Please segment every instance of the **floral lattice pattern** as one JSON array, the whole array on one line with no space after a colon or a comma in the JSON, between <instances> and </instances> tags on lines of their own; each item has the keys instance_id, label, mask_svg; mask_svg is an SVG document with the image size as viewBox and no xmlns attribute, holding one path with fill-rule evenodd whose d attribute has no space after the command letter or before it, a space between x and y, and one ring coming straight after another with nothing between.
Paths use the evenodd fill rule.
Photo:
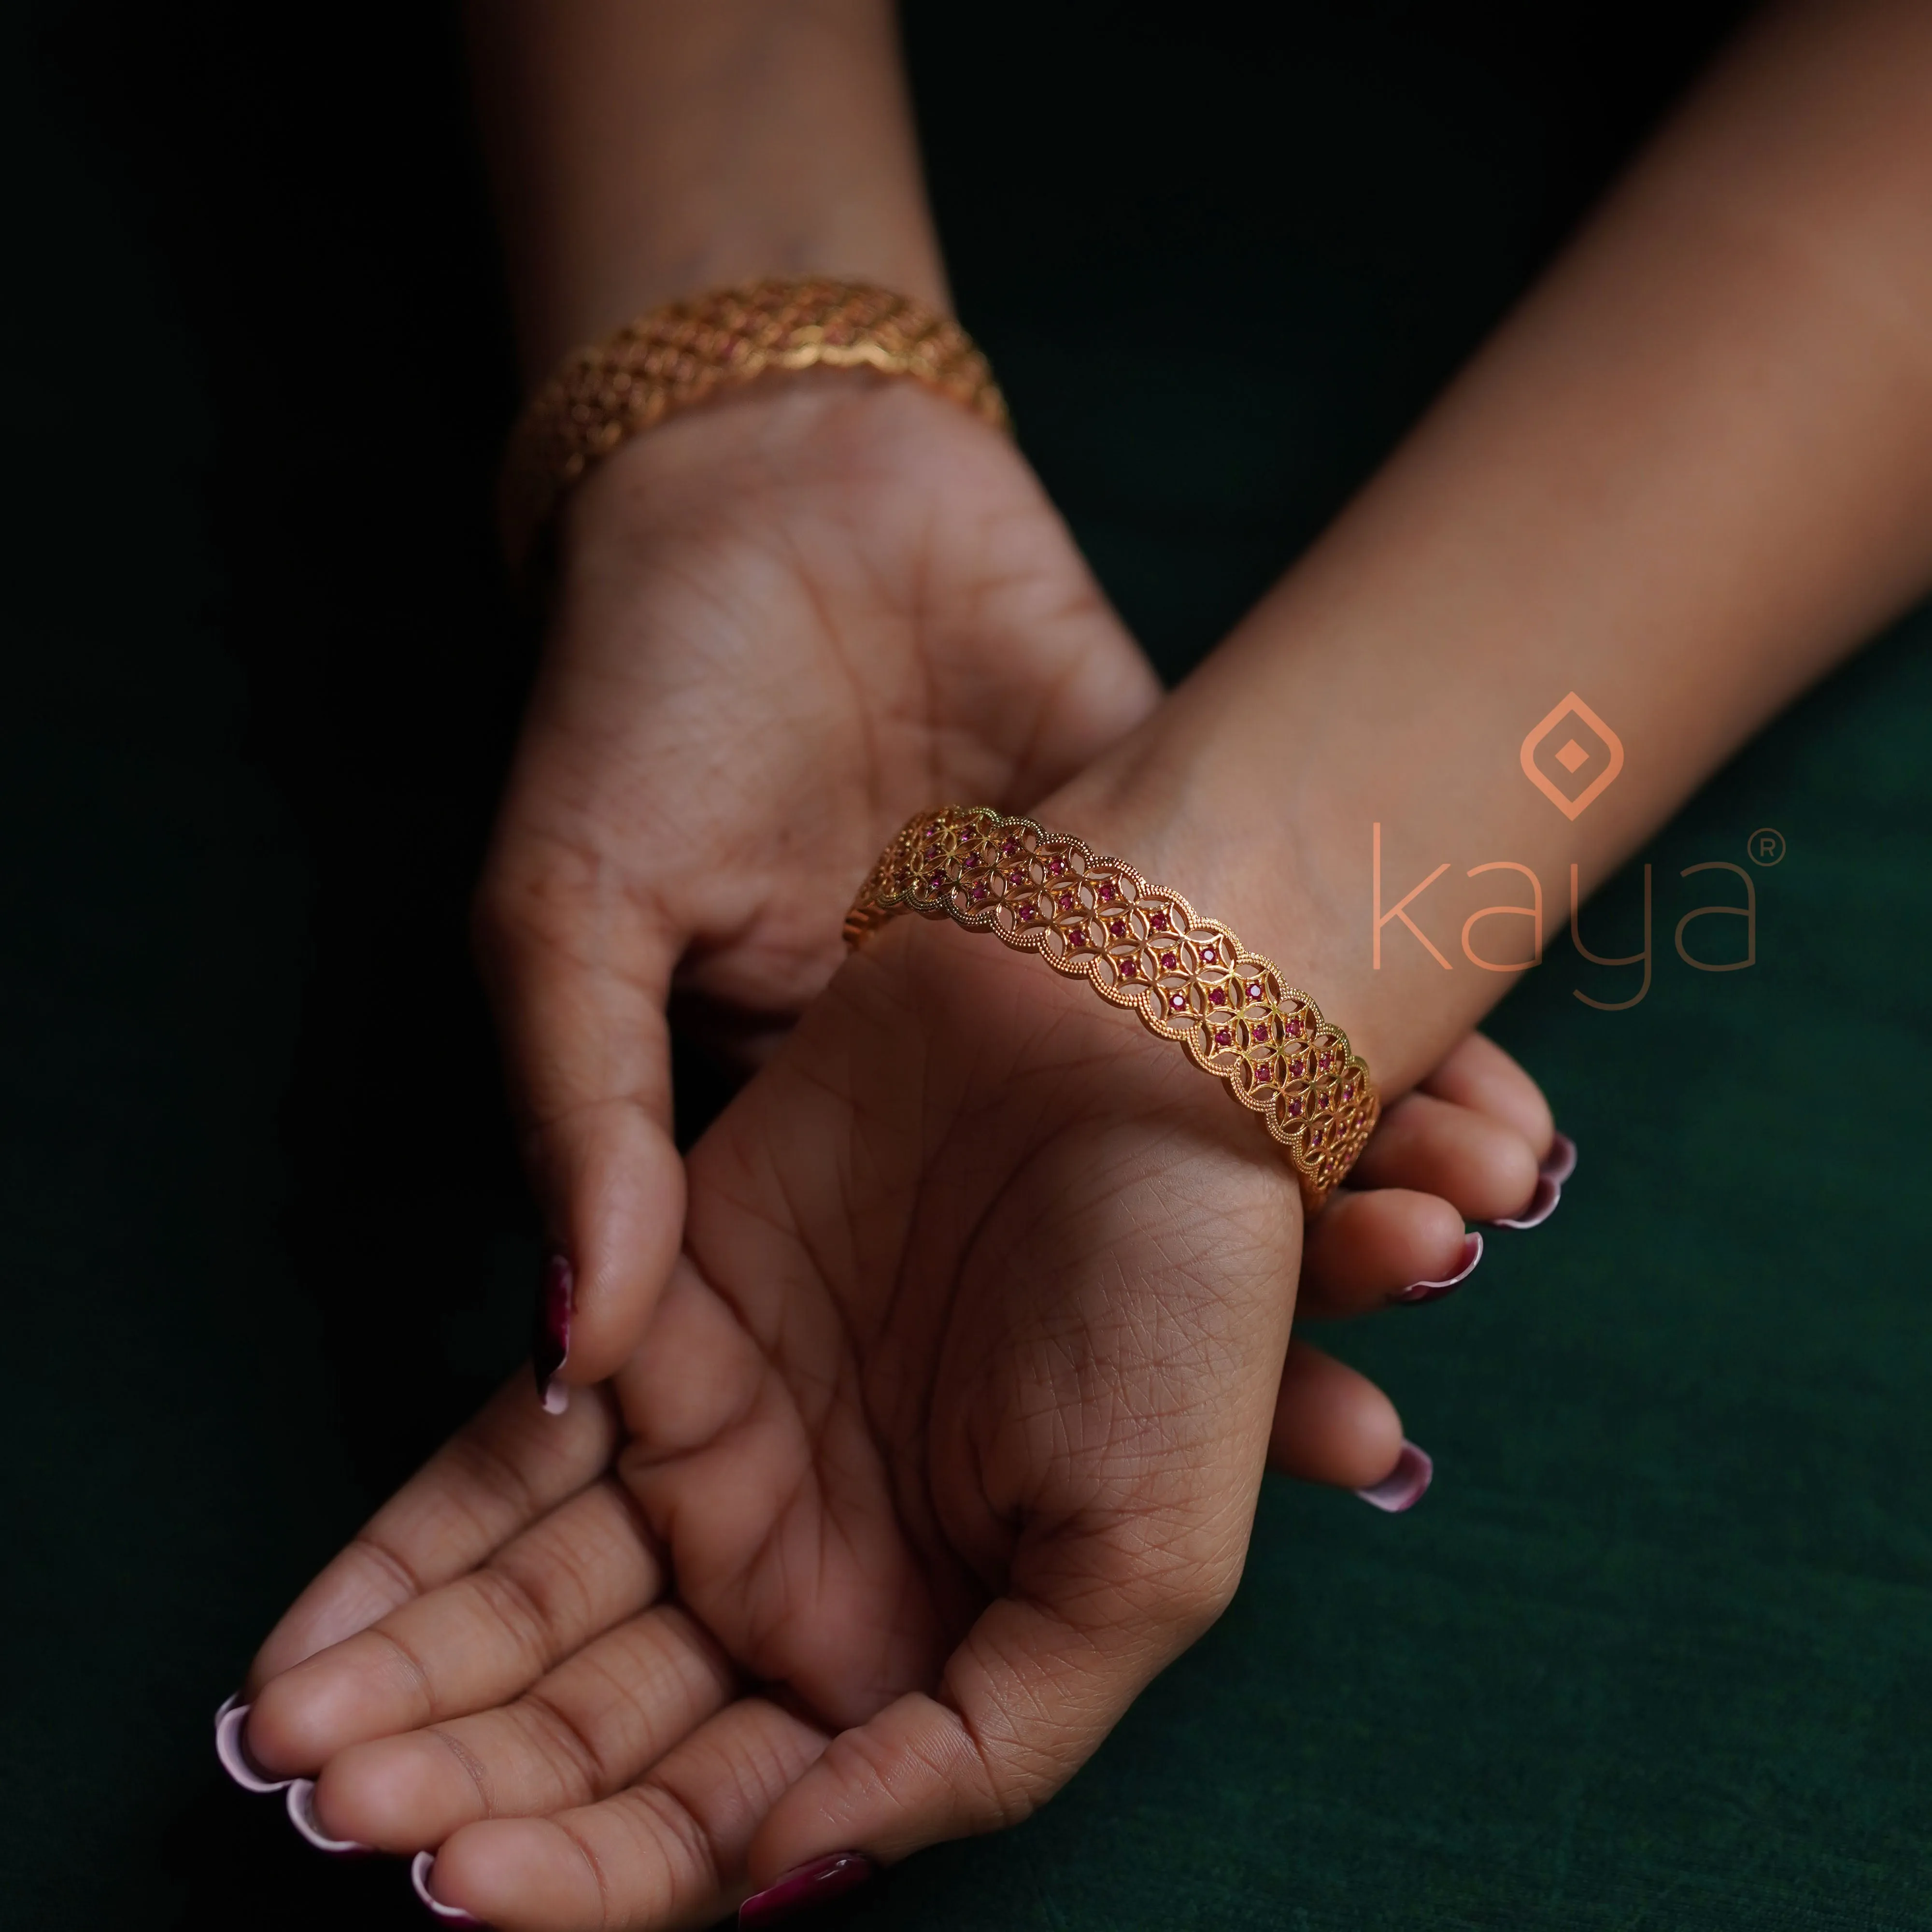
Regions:
<instances>
[{"instance_id":1,"label":"floral lattice pattern","mask_svg":"<svg viewBox=\"0 0 1932 1932\"><path fill-rule=\"evenodd\" d=\"M992 932L1012 948L1039 952L1061 973L1087 978L1106 999L1135 1011L1152 1032L1183 1045L1197 1065L1222 1080L1234 1097L1261 1116L1295 1168L1306 1210L1316 1212L1349 1170L1374 1127L1380 1105L1366 1064L1307 994L1287 986L1271 961L1248 952L1226 926L1199 917L1181 894L1149 883L1125 862L1096 854L1082 842L985 808L944 808L914 818L884 854L846 918L845 938L852 944L903 910Z\"/></svg>"}]
</instances>

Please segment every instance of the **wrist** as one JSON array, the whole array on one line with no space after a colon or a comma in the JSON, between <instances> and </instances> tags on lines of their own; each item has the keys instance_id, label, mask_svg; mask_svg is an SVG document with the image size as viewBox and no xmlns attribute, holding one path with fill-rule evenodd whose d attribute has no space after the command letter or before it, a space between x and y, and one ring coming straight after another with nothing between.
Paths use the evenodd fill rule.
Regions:
<instances>
[{"instance_id":1,"label":"wrist","mask_svg":"<svg viewBox=\"0 0 1932 1932\"><path fill-rule=\"evenodd\" d=\"M869 208L855 197L824 208L757 206L724 212L692 232L678 227L609 252L586 250L586 258L567 270L561 264L520 278L515 298L520 358L527 387L548 377L566 356L659 308L771 279L826 278L889 290L945 314L952 305L938 241L921 208Z\"/></svg>"},{"instance_id":2,"label":"wrist","mask_svg":"<svg viewBox=\"0 0 1932 1932\"><path fill-rule=\"evenodd\" d=\"M1254 947L1275 958L1291 977L1342 971L1338 945L1347 897L1327 846L1310 838L1308 819L1282 798L1279 782L1263 790L1223 760L1191 753L1163 712L1039 806L1036 815L1052 830L1065 830L1186 896L1198 911L1234 926Z\"/></svg>"},{"instance_id":3,"label":"wrist","mask_svg":"<svg viewBox=\"0 0 1932 1932\"><path fill-rule=\"evenodd\" d=\"M1430 977L1378 968L1372 949L1371 807L1359 812L1319 738L1257 764L1239 759L1210 736L1191 742L1187 724L1164 714L1040 805L1034 815L1051 830L1064 830L1186 896L1199 914L1232 926L1249 946L1274 961L1289 982L1312 996L1369 1063L1385 1102L1414 1085L1471 1027L1501 988L1472 983L1483 975Z\"/></svg>"},{"instance_id":4,"label":"wrist","mask_svg":"<svg viewBox=\"0 0 1932 1932\"><path fill-rule=\"evenodd\" d=\"M502 537L512 565L520 568L542 537L561 496L626 442L706 403L812 369L886 376L923 386L995 429L1009 428L1006 406L983 356L958 325L934 309L892 290L817 278L773 278L660 308L572 355L532 398L511 432L498 497Z\"/></svg>"},{"instance_id":5,"label":"wrist","mask_svg":"<svg viewBox=\"0 0 1932 1932\"><path fill-rule=\"evenodd\" d=\"M741 389L719 394L624 440L563 496L556 514L557 557L565 572L594 562L614 544L633 551L640 531L716 526L719 518L767 518L793 507L835 524L850 495L916 478L922 487L937 452L954 466L984 440L988 460L1004 464L1014 460L1009 440L974 422L954 403L915 383L862 370L819 368L772 374Z\"/></svg>"},{"instance_id":6,"label":"wrist","mask_svg":"<svg viewBox=\"0 0 1932 1932\"><path fill-rule=\"evenodd\" d=\"M1166 881L1152 879L1127 860L1097 851L1076 835L987 808L949 806L918 814L881 855L847 916L846 939L857 946L909 914L946 919L1042 962L1115 1007L1130 1010L1174 1058L1210 1075L1263 1124L1294 1170L1306 1209L1316 1212L1346 1174L1374 1125L1378 1104L1370 1070L1333 1015L1246 938Z\"/></svg>"}]
</instances>

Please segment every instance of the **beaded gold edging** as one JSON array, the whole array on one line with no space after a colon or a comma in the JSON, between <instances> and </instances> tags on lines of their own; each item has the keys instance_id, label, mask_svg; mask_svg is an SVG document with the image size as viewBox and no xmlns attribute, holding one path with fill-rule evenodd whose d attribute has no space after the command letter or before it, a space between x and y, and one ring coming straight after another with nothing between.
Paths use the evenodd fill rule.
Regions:
<instances>
[{"instance_id":1,"label":"beaded gold edging","mask_svg":"<svg viewBox=\"0 0 1932 1932\"><path fill-rule=\"evenodd\" d=\"M1288 986L1271 960L1248 952L1228 927L1200 917L1180 893L1149 883L1124 861L1096 854L1083 841L986 808L949 807L916 816L884 853L846 917L844 938L853 945L904 910L994 932L1010 947L1039 952L1060 973L1087 978L1105 999L1136 1012L1150 1031L1183 1045L1197 1065L1222 1080L1234 1097L1262 1118L1294 1168L1307 1212L1316 1212L1352 1167L1376 1124L1380 1103L1366 1064L1307 993Z\"/></svg>"},{"instance_id":2,"label":"beaded gold edging","mask_svg":"<svg viewBox=\"0 0 1932 1932\"><path fill-rule=\"evenodd\" d=\"M595 463L630 436L724 388L747 384L766 372L819 367L860 368L910 377L956 401L998 430L1010 428L1006 406L984 356L956 322L915 299L874 286L815 277L769 279L658 308L598 344L576 350L532 398L513 430L506 457L499 510L504 545L513 565L520 565L564 491Z\"/></svg>"}]
</instances>

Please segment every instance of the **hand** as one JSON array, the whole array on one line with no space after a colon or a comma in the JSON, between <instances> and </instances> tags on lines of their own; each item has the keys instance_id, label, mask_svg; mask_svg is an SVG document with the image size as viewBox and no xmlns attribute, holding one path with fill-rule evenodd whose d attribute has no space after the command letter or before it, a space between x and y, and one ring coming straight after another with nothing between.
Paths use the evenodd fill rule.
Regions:
<instances>
[{"instance_id":1,"label":"hand","mask_svg":"<svg viewBox=\"0 0 1932 1932\"><path fill-rule=\"evenodd\" d=\"M1264 1460L1346 1483L1381 1478L1400 1442L1393 1409L1349 1370L1298 1347L1282 1373L1301 1231L1297 1194L1264 1134L1177 1054L1075 987L985 938L907 922L872 940L692 1154L687 1249L639 1352L601 1396L553 1421L513 1386L388 1507L283 1620L251 1672L248 1747L272 1770L321 1774L311 1802L326 1832L401 1852L435 1846L434 1893L507 1930L699 1924L797 1863L848 1848L890 1860L937 1838L1012 1822L1064 1783L1147 1681L1214 1618L1238 1580ZM1453 1168L1513 1208L1529 1190L1539 1147L1474 1110L1438 1100L1412 1112L1406 1160ZM1447 1081L1521 1114L1541 1102L1495 1050L1472 1048Z\"/></svg>"},{"instance_id":2,"label":"hand","mask_svg":"<svg viewBox=\"0 0 1932 1932\"><path fill-rule=\"evenodd\" d=\"M770 382L669 422L616 451L573 494L561 526L559 603L478 902L478 928L541 1200L574 1276L566 1381L586 1384L611 1373L632 1350L680 1241L684 1178L672 1144L666 1005L674 990L719 1045L748 1064L764 1056L836 968L843 912L880 848L914 810L948 799L1024 806L1110 744L1154 706L1156 680L1105 601L1029 468L1011 443L918 386L837 374Z\"/></svg>"},{"instance_id":3,"label":"hand","mask_svg":"<svg viewBox=\"0 0 1932 1932\"><path fill-rule=\"evenodd\" d=\"M574 1278L564 1381L581 1384L610 1373L633 1348L680 1239L684 1178L672 1144L666 1003L674 990L718 1046L747 1066L765 1056L837 966L843 911L879 850L914 811L940 800L1028 805L1148 712L1156 686L1018 452L952 405L904 382L873 386L843 374L772 386L671 422L620 449L586 481L566 513L559 610L478 902L478 934L524 1120L530 1166ZM1464 1177L1412 1166L1373 1203L1337 1202L1310 1254L1318 1306L1457 1268L1462 1216L1448 1200Z\"/></svg>"}]
</instances>

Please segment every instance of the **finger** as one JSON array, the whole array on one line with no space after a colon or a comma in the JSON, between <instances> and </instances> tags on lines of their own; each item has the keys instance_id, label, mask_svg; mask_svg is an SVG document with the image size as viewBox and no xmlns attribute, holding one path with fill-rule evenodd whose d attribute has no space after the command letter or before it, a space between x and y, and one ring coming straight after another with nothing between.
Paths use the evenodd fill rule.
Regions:
<instances>
[{"instance_id":1,"label":"finger","mask_svg":"<svg viewBox=\"0 0 1932 1932\"><path fill-rule=\"evenodd\" d=\"M1510 1214L1497 1217L1500 1226L1515 1228L1534 1228L1548 1219L1560 1201L1562 1187L1575 1169L1578 1150L1568 1136L1555 1130L1548 1106L1540 1089L1512 1058L1480 1035L1472 1035L1423 1083L1424 1090L1516 1126L1525 1136L1538 1160L1538 1178L1530 1196Z\"/></svg>"},{"instance_id":2,"label":"finger","mask_svg":"<svg viewBox=\"0 0 1932 1932\"><path fill-rule=\"evenodd\" d=\"M350 1745L489 1707L518 1694L585 1642L656 1599L664 1580L659 1558L620 1487L608 1479L569 1498L465 1576L407 1600L372 1625L272 1678L256 1696L246 1738L250 1756L271 1772L313 1772Z\"/></svg>"},{"instance_id":3,"label":"finger","mask_svg":"<svg viewBox=\"0 0 1932 1932\"><path fill-rule=\"evenodd\" d=\"M1509 1054L1483 1035L1472 1032L1420 1084L1420 1090L1515 1129L1540 1162L1551 1151L1556 1135L1548 1102L1536 1083Z\"/></svg>"},{"instance_id":4,"label":"finger","mask_svg":"<svg viewBox=\"0 0 1932 1932\"><path fill-rule=\"evenodd\" d=\"M1143 1517L1076 1534L1061 1530L1016 1561L1009 1594L986 1609L947 1662L937 1694L902 1694L866 1724L842 1732L776 1807L753 1846L750 1875L761 1886L826 1854L857 1852L890 1862L933 1842L1012 1826L1052 1796L1092 1754L1144 1686L1215 1620L1232 1594L1246 1542L1241 1534L1203 1534L1198 1525L1163 1531Z\"/></svg>"},{"instance_id":5,"label":"finger","mask_svg":"<svg viewBox=\"0 0 1932 1932\"><path fill-rule=\"evenodd\" d=\"M1404 1446L1401 1420L1394 1404L1379 1388L1357 1371L1298 1339L1292 1342L1284 1366L1268 1449L1269 1466L1296 1479L1360 1491L1382 1482L1398 1465Z\"/></svg>"},{"instance_id":6,"label":"finger","mask_svg":"<svg viewBox=\"0 0 1932 1932\"><path fill-rule=\"evenodd\" d=\"M1394 1185L1364 1190L1340 1190L1306 1228L1297 1315L1318 1319L1340 1318L1394 1304L1437 1300L1466 1280L1482 1256L1482 1236L1466 1232L1462 1215L1443 1198Z\"/></svg>"},{"instance_id":7,"label":"finger","mask_svg":"<svg viewBox=\"0 0 1932 1932\"><path fill-rule=\"evenodd\" d=\"M559 1503L595 1480L609 1464L616 1443L616 1418L608 1402L584 1402L562 1420L544 1417L520 1374L506 1386L400 1490L301 1594L266 1640L250 1669L244 1695L250 1695L277 1675L371 1624L406 1600L458 1577Z\"/></svg>"},{"instance_id":8,"label":"finger","mask_svg":"<svg viewBox=\"0 0 1932 1932\"><path fill-rule=\"evenodd\" d=\"M1364 1190L1396 1187L1439 1196L1465 1220L1490 1221L1519 1213L1534 1194L1539 1180L1537 1154L1516 1126L1419 1090L1405 1096L1385 1113L1350 1176L1351 1186Z\"/></svg>"},{"instance_id":9,"label":"finger","mask_svg":"<svg viewBox=\"0 0 1932 1932\"><path fill-rule=\"evenodd\" d=\"M594 1802L633 1782L727 1702L734 1688L734 1672L717 1645L681 1608L658 1604L597 1638L510 1703L423 1729L354 1744L328 1760L312 1801L318 1822L328 1837L397 1852L437 1846L464 1826L490 1817L544 1815Z\"/></svg>"},{"instance_id":10,"label":"finger","mask_svg":"<svg viewBox=\"0 0 1932 1932\"><path fill-rule=\"evenodd\" d=\"M568 1388L588 1386L613 1374L634 1349L681 1243L684 1174L672 1136L668 1030L664 1011L672 972L686 940L659 907L641 902L608 862L519 833L500 838L478 894L475 922L478 957L498 1022L512 1090L525 1127L525 1160L558 1252L539 1290L532 1348L538 1384L553 1407L562 1407ZM506 823L518 819L521 783L505 808Z\"/></svg>"},{"instance_id":11,"label":"finger","mask_svg":"<svg viewBox=\"0 0 1932 1932\"><path fill-rule=\"evenodd\" d=\"M463 1827L439 1849L422 1881L438 1904L464 1909L500 1932L581 1932L584 1927L622 1927L632 1932L711 1924L746 1893L747 1853L761 1824L826 1748L824 1733L761 1698L735 1702L701 1726L634 1784L599 1803L541 1818L491 1820Z\"/></svg>"}]
</instances>

